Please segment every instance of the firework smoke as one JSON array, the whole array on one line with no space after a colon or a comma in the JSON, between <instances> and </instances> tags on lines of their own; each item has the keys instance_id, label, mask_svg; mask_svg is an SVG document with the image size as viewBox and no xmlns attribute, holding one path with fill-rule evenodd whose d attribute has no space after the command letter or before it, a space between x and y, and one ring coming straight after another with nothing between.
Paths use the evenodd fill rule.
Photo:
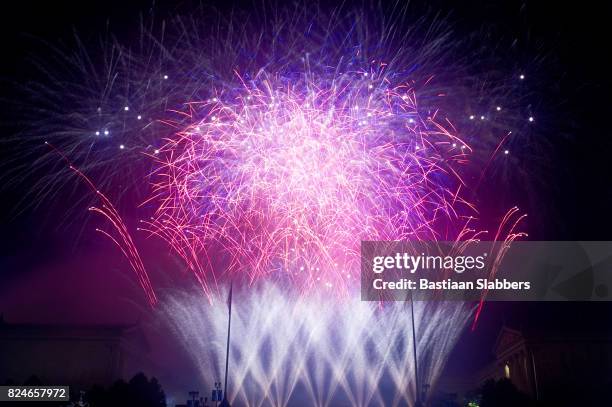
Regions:
<instances>
[{"instance_id":1,"label":"firework smoke","mask_svg":"<svg viewBox=\"0 0 612 407\"><path fill-rule=\"evenodd\" d=\"M235 337L250 339L233 341L230 353L230 384L228 397L232 404L248 406L284 406L291 405L334 406L412 406L415 398L415 367L412 350L412 329L409 306L403 303L390 303L378 308L357 299L336 301L321 293L297 298L274 285L264 284L238 294L232 332ZM161 309L161 315L192 359L203 382L223 376L227 321L226 317L225 292L212 305L203 296L183 293L169 298ZM419 355L419 380L433 387L446 360L468 319L472 307L459 303L415 303L415 318Z\"/></svg>"}]
</instances>

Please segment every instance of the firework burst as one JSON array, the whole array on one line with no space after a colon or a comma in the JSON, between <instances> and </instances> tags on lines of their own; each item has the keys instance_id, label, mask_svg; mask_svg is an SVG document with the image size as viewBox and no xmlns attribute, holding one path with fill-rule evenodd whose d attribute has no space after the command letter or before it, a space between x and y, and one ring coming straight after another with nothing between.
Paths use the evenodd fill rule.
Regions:
<instances>
[{"instance_id":1,"label":"firework burst","mask_svg":"<svg viewBox=\"0 0 612 407\"><path fill-rule=\"evenodd\" d=\"M393 86L385 76L385 64L381 63L368 70L349 72L330 78L314 79L309 74L287 86L277 77L262 74L233 93L222 93L200 104L190 104L188 114L192 123L180 131L161 148L153 199L161 204L147 229L167 239L181 254L201 279L215 274L210 253L230 255L223 275L246 275L249 281L283 271L300 286L324 285L345 290L348 280L355 279L359 240L420 240L455 239L463 233L473 209L459 194L462 181L455 167L467 163L470 147L456 136L453 127L435 112L420 112L413 89L408 84Z\"/></svg>"},{"instance_id":2,"label":"firework burst","mask_svg":"<svg viewBox=\"0 0 612 407\"><path fill-rule=\"evenodd\" d=\"M516 72L473 74L482 44L474 47L471 36L458 37L444 18L412 17L408 6L395 5L383 12L381 5L344 6L328 9L314 3L279 7L264 2L261 12L224 14L201 7L163 21L143 19L134 36L122 40L107 33L95 47L76 38L74 46L55 47L50 60L37 62L45 81L27 83L31 115L28 128L10 142L31 153L33 144L45 139L68 157L72 165L116 201L119 211L153 190L142 209L145 215L140 228L163 238L194 274L207 295L216 289L220 278L244 279L248 284L265 277L295 285L302 291L321 286L344 295L356 281L359 240L467 240L480 238L475 191L514 139L520 101L515 95ZM51 155L33 160L32 167L46 172L34 188L41 197L56 195L66 181L66 167L58 171L48 162ZM515 237L512 220L504 218L499 239Z\"/></svg>"}]
</instances>

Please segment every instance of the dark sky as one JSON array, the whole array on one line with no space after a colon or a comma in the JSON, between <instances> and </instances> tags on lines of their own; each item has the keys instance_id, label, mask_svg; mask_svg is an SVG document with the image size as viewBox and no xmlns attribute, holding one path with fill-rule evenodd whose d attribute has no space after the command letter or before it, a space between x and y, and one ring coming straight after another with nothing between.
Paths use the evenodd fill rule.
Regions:
<instances>
[{"instance_id":1,"label":"dark sky","mask_svg":"<svg viewBox=\"0 0 612 407\"><path fill-rule=\"evenodd\" d=\"M527 62L541 59L541 63L525 67L530 72L537 73L535 103L548 105L547 125L541 132L551 145L542 158L546 171L532 174L548 187L535 201L526 195L521 203L530 215L530 238L536 240L612 240L612 158L612 137L610 124L612 80L610 74L612 14L608 5L593 1L572 2L550 1L447 1L428 1L429 8L450 14L458 33L475 31L483 24L493 25L500 36L517 38L520 58ZM46 204L20 212L14 211L28 188L28 184L1 189L0 236L0 310L10 320L55 321L63 318L80 320L69 311L86 299L88 303L87 322L111 322L119 315L124 319L138 319L140 306L124 299L138 296L134 283L118 270L124 266L118 256L104 254L112 251L109 246L86 233L78 239L49 221ZM27 77L27 55L46 51L29 38L43 38L51 42L61 40L75 28L82 33L93 32L110 20L115 32L129 31L141 11L150 8L150 1L132 1L52 2L23 0L4 5L0 17L1 77L3 99L16 97L11 85ZM473 354L476 347L489 346L502 322L521 318L526 315L546 318L551 315L564 316L572 304L557 308L535 305L493 304L486 310L481 326L476 333L467 333L451 363L457 366L475 364ZM609 306L583 305L594 320L608 315ZM12 130L11 111L4 108L1 116L3 137ZM188 7L185 3L156 2L158 12ZM3 147L0 157L5 162L11 153ZM510 178L507 182L519 184L528 181ZM89 274L83 278L84 264Z\"/></svg>"}]
</instances>

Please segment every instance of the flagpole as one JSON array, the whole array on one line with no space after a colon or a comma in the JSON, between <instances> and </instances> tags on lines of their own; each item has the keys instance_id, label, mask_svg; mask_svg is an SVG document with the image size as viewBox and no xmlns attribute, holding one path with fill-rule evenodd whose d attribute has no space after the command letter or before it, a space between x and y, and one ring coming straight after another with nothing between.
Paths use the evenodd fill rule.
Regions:
<instances>
[{"instance_id":1,"label":"flagpole","mask_svg":"<svg viewBox=\"0 0 612 407\"><path fill-rule=\"evenodd\" d=\"M226 352L225 375L224 391L223 398L225 403L224 404L229 406L229 402L227 400L227 392L228 372L229 360L230 344L231 322L232 295L233 286L233 282L230 283L230 288L228 302L228 324L227 339Z\"/></svg>"},{"instance_id":2,"label":"flagpole","mask_svg":"<svg viewBox=\"0 0 612 407\"><path fill-rule=\"evenodd\" d=\"M413 292L411 291L410 299L411 321L412 326L413 352L414 361L415 387L416 392L415 396L415 407L421 407L420 398L420 393L418 373L418 367L417 348L415 327L414 308L414 303Z\"/></svg>"}]
</instances>

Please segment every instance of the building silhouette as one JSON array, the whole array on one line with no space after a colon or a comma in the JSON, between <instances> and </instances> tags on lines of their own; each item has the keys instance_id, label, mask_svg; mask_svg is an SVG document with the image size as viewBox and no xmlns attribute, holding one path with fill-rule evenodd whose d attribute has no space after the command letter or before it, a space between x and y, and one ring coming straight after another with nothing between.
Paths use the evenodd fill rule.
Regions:
<instances>
[{"instance_id":1,"label":"building silhouette","mask_svg":"<svg viewBox=\"0 0 612 407\"><path fill-rule=\"evenodd\" d=\"M68 385L82 389L88 389L93 385L109 386L123 375L126 336L137 330L137 326L111 325L98 326L76 325L14 324L6 322L0 317L0 384L9 383L20 384L35 375L44 385Z\"/></svg>"},{"instance_id":2,"label":"building silhouette","mask_svg":"<svg viewBox=\"0 0 612 407\"><path fill-rule=\"evenodd\" d=\"M605 393L609 392L609 387L612 382L612 337L608 330L584 330L578 329L564 330L561 324L552 329L548 327L534 327L519 329L503 326L494 345L494 360L482 370L478 381L481 386L488 380L509 379L517 389L534 400L576 399L583 400L590 396L595 398L608 397Z\"/></svg>"}]
</instances>

